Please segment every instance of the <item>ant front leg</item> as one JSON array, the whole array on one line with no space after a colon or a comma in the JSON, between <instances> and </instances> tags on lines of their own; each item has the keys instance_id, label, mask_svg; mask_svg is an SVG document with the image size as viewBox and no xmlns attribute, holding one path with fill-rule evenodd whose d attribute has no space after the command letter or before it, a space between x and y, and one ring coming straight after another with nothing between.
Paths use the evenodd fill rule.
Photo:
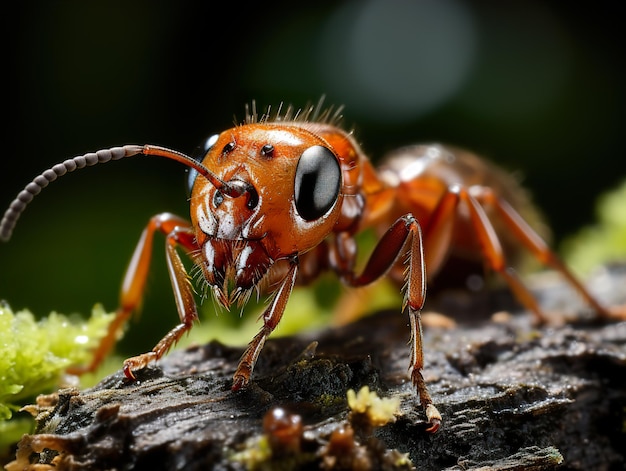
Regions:
<instances>
[{"instance_id":1,"label":"ant front leg","mask_svg":"<svg viewBox=\"0 0 626 471\"><path fill-rule=\"evenodd\" d=\"M189 223L180 217L168 213L164 213L152 217L142 234L128 266L120 292L120 304L113 322L109 325L107 333L94 352L92 362L85 367L71 368L70 372L78 374L96 370L117 341L120 330L134 311L140 306L145 287L151 260L154 235L157 231L166 234L166 259L181 323L169 332L150 352L128 359L124 363L124 372L128 378L135 379L132 370L144 368L148 363L161 357L184 333L190 329L197 318L196 308L191 285L185 269L175 247L180 245L188 252L196 249L195 240Z\"/></svg>"},{"instance_id":2,"label":"ant front leg","mask_svg":"<svg viewBox=\"0 0 626 471\"><path fill-rule=\"evenodd\" d=\"M357 276L351 269L340 274L345 283L354 287L360 287L368 284L383 276L403 253L403 249L408 243L410 247L406 289L404 296L403 310L408 308L411 332L411 345L410 366L412 382L416 389L430 425L427 431L433 433L439 429L442 419L440 413L434 405L423 377L422 370L424 365L423 350L423 339L421 321L421 310L425 301L426 287L426 275L422 236L420 225L412 215L408 214L398 219L388 230L377 244L362 273ZM338 246L338 252L353 253L350 250L346 251ZM342 260L345 266L351 266L350 261ZM347 238L338 242L348 243Z\"/></svg>"},{"instance_id":3,"label":"ant front leg","mask_svg":"<svg viewBox=\"0 0 626 471\"><path fill-rule=\"evenodd\" d=\"M263 322L262 328L249 344L242 356L233 378L232 390L236 391L245 386L249 381L256 362L265 342L267 338L277 326L281 319L295 283L298 270L298 259L295 257L290 260L290 267L285 277L281 282L279 287L273 294L272 302L262 314Z\"/></svg>"}]
</instances>

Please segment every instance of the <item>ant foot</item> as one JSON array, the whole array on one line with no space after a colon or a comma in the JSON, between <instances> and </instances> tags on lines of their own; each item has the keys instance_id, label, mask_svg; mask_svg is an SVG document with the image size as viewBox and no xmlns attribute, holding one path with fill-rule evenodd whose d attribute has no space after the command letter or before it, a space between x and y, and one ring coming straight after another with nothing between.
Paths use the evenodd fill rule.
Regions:
<instances>
[{"instance_id":1,"label":"ant foot","mask_svg":"<svg viewBox=\"0 0 626 471\"><path fill-rule=\"evenodd\" d=\"M607 307L607 317L609 320L624 321L626 320L626 304L615 306Z\"/></svg>"},{"instance_id":2,"label":"ant foot","mask_svg":"<svg viewBox=\"0 0 626 471\"><path fill-rule=\"evenodd\" d=\"M442 418L439 412L435 406L432 403L427 406L425 410L428 421L430 423L430 427L426 429L427 432L432 433L436 433L439 429L441 425Z\"/></svg>"},{"instance_id":3,"label":"ant foot","mask_svg":"<svg viewBox=\"0 0 626 471\"><path fill-rule=\"evenodd\" d=\"M231 389L234 393L247 385L249 381L249 378L247 378L240 374L235 374L233 378L233 383Z\"/></svg>"},{"instance_id":4,"label":"ant foot","mask_svg":"<svg viewBox=\"0 0 626 471\"><path fill-rule=\"evenodd\" d=\"M133 370L140 370L145 368L150 362L158 359L156 352L149 352L144 354L124 360L123 371L125 375L128 379L133 381L136 380Z\"/></svg>"},{"instance_id":5,"label":"ant foot","mask_svg":"<svg viewBox=\"0 0 626 471\"><path fill-rule=\"evenodd\" d=\"M233 377L232 391L237 391L248 384L250 379L252 369L248 363L242 361L239 365Z\"/></svg>"}]
</instances>

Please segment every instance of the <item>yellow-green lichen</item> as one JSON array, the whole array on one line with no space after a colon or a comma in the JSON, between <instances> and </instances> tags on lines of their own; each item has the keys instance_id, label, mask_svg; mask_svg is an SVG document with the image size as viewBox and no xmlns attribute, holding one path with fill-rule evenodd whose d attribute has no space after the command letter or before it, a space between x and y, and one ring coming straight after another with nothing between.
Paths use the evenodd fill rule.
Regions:
<instances>
[{"instance_id":1,"label":"yellow-green lichen","mask_svg":"<svg viewBox=\"0 0 626 471\"><path fill-rule=\"evenodd\" d=\"M88 362L93 348L104 335L114 315L104 312L101 306L95 306L89 320L76 320L54 312L47 317L37 320L30 312L25 310L15 313L4 303L0 308L0 438L0 450L9 444L12 437L24 429L25 420L10 421L14 411L23 406L25 401L56 387L65 369L70 365Z\"/></svg>"},{"instance_id":2,"label":"yellow-green lichen","mask_svg":"<svg viewBox=\"0 0 626 471\"><path fill-rule=\"evenodd\" d=\"M380 398L375 392L371 391L368 386L363 386L357 393L351 389L347 391L347 400L352 413L362 414L367 416L368 421L372 426L377 427L383 426L390 422L394 422L399 411L400 403L400 399L396 397L390 398Z\"/></svg>"}]
</instances>

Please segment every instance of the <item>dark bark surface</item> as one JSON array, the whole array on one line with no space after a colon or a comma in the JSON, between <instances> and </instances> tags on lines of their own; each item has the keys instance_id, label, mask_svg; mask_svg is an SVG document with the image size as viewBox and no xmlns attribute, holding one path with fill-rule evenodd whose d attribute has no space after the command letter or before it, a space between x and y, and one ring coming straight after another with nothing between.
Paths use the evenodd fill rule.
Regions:
<instances>
[{"instance_id":1,"label":"dark bark surface","mask_svg":"<svg viewBox=\"0 0 626 471\"><path fill-rule=\"evenodd\" d=\"M270 339L264 348L250 386L235 393L229 387L242 349L226 347L216 342L171 353L157 365L137 373L138 382L128 382L120 371L86 391L67 390L40 400L37 434L25 436L12 469L22 469L30 463L37 470L50 463L58 469L245 469L254 465L259 469L408 469L412 466L419 470L624 469L626 442L626 322L603 325L582 322L555 327L533 327L529 315L504 316L496 323L486 313L509 308L509 297L456 297L448 295L432 300L430 308L453 314L460 320L455 327L425 327L426 379L434 400L444 418L439 433L427 434L424 414L407 379L408 333L406 317L395 312L380 313L347 326L288 338ZM376 428L349 411L345 391L367 385L382 397L400 398L400 412L396 420ZM606 271L593 278L591 287L609 302L625 302L626 271L618 266L609 276ZM537 291L544 306L583 313L574 294L542 278ZM270 410L278 406L302 421L303 431L292 422L274 432L262 425ZM478 320L464 321L474 315Z\"/></svg>"}]
</instances>

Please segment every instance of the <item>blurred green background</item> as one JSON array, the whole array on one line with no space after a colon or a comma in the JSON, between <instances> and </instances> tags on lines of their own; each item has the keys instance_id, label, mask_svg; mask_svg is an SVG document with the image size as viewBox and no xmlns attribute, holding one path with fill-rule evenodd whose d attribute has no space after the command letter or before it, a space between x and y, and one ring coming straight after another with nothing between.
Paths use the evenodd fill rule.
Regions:
<instances>
[{"instance_id":1,"label":"blurred green background","mask_svg":"<svg viewBox=\"0 0 626 471\"><path fill-rule=\"evenodd\" d=\"M0 166L0 203L4 207L37 172L76 154L128 143L154 143L189 152L207 136L242 120L245 104L255 99L261 108L285 102L301 106L326 94L328 103L345 104L345 121L374 161L394 147L416 142L441 141L470 148L519 173L554 230L556 242L592 220L595 198L626 177L624 126L625 84L623 16L619 3L600 1L591 5L552 1L371 0L365 1L270 2L234 2L217 5L206 2L34 2L13 4L11 14L4 15L5 138ZM15 311L27 307L42 316L52 310L88 313L97 301L114 310L123 272L141 231L150 216L164 210L187 216L184 169L173 162L139 157L80 171L48 187L24 213L9 244L0 244L0 298L8 301ZM140 327L124 341L131 354L147 349L177 320L163 256L161 240L157 238L154 263ZM155 319L154 311L173 313L168 319Z\"/></svg>"}]
</instances>

